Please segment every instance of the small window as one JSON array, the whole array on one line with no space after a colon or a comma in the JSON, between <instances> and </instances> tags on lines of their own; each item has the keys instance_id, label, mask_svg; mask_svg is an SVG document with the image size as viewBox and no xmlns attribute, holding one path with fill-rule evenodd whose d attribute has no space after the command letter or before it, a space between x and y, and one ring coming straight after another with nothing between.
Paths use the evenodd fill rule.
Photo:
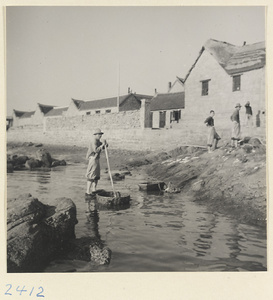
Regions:
<instances>
[{"instance_id":1,"label":"small window","mask_svg":"<svg viewBox=\"0 0 273 300\"><path fill-rule=\"evenodd\" d=\"M111 113L111 109L107 109L106 112L107 113Z\"/></svg>"},{"instance_id":2,"label":"small window","mask_svg":"<svg viewBox=\"0 0 273 300\"><path fill-rule=\"evenodd\" d=\"M100 114L100 110L98 110L94 113L99 114Z\"/></svg>"},{"instance_id":3,"label":"small window","mask_svg":"<svg viewBox=\"0 0 273 300\"><path fill-rule=\"evenodd\" d=\"M208 95L209 89L209 80L204 80L206 81L202 81L202 96L204 96Z\"/></svg>"},{"instance_id":4,"label":"small window","mask_svg":"<svg viewBox=\"0 0 273 300\"><path fill-rule=\"evenodd\" d=\"M241 75L235 75L237 76L233 76L233 91L240 91L241 87L240 89L241 85Z\"/></svg>"},{"instance_id":5,"label":"small window","mask_svg":"<svg viewBox=\"0 0 273 300\"><path fill-rule=\"evenodd\" d=\"M86 115L90 115L90 112L86 112Z\"/></svg>"}]
</instances>

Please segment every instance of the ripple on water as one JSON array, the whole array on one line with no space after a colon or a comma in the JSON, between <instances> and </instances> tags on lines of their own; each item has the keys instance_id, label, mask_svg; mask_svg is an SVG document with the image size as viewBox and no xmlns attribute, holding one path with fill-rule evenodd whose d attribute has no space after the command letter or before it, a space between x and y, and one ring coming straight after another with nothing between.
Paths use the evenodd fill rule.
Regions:
<instances>
[{"instance_id":1,"label":"ripple on water","mask_svg":"<svg viewBox=\"0 0 273 300\"><path fill-rule=\"evenodd\" d=\"M69 197L76 203L78 224L75 229L77 238L97 235L112 251L112 259L109 266L95 266L94 264L75 260L71 261L60 260L51 262L44 272L114 272L163 271L235 271L266 271L266 233L264 229L258 227L241 224L234 220L217 213L211 212L204 206L196 203L182 193L178 194L147 194L138 190L137 183L145 180L145 174L127 176L125 180L115 183L115 190L125 194L130 194L132 199L130 207L124 210L102 210L95 207L91 208L97 213L87 215L84 196L86 187L84 163L55 168L51 172L31 171L22 171L7 174L7 184L8 198L16 197L22 193L30 193L44 203L49 203L51 199L62 197ZM111 185L106 173L102 173L98 188L111 189Z\"/></svg>"}]
</instances>

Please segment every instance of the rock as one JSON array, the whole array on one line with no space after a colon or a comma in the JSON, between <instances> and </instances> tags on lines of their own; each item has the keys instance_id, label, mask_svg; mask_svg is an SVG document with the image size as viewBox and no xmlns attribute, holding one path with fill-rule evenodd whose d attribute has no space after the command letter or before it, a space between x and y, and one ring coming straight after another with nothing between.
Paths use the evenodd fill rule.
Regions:
<instances>
[{"instance_id":1,"label":"rock","mask_svg":"<svg viewBox=\"0 0 273 300\"><path fill-rule=\"evenodd\" d=\"M245 144L249 143L249 139L250 141L251 137L246 136L248 137L244 137L243 140L244 145Z\"/></svg>"},{"instance_id":2,"label":"rock","mask_svg":"<svg viewBox=\"0 0 273 300\"><path fill-rule=\"evenodd\" d=\"M25 164L25 167L30 170L41 167L42 166L42 162L36 159L32 158L28 160L27 160Z\"/></svg>"},{"instance_id":3,"label":"rock","mask_svg":"<svg viewBox=\"0 0 273 300\"><path fill-rule=\"evenodd\" d=\"M96 244L92 245L90 245L90 251L91 261L97 264L102 265L109 264L111 259L111 250L107 247L102 247Z\"/></svg>"},{"instance_id":4,"label":"rock","mask_svg":"<svg viewBox=\"0 0 273 300\"><path fill-rule=\"evenodd\" d=\"M66 161L64 160L53 160L53 163L52 161L51 167L61 166L65 166L66 165Z\"/></svg>"},{"instance_id":5,"label":"rock","mask_svg":"<svg viewBox=\"0 0 273 300\"><path fill-rule=\"evenodd\" d=\"M75 224L77 223L76 214L76 207L72 200L67 198L62 198L56 199L53 206L44 205L30 194L24 194L17 198L8 200L7 217L7 268L8 272L35 272L42 271L46 263L60 251L68 240L75 237Z\"/></svg>"},{"instance_id":6,"label":"rock","mask_svg":"<svg viewBox=\"0 0 273 300\"><path fill-rule=\"evenodd\" d=\"M16 166L20 165L24 165L29 158L28 156L15 156L17 157L13 158L13 164Z\"/></svg>"},{"instance_id":7,"label":"rock","mask_svg":"<svg viewBox=\"0 0 273 300\"><path fill-rule=\"evenodd\" d=\"M7 164L7 173L12 173L13 171L13 164L9 162Z\"/></svg>"},{"instance_id":8,"label":"rock","mask_svg":"<svg viewBox=\"0 0 273 300\"><path fill-rule=\"evenodd\" d=\"M114 174L112 174L112 179L115 181L119 181L125 179L125 175L124 174L116 173ZM110 176L108 176L109 181L110 180Z\"/></svg>"},{"instance_id":9,"label":"rock","mask_svg":"<svg viewBox=\"0 0 273 300\"><path fill-rule=\"evenodd\" d=\"M36 147L42 147L44 145L40 143L39 143L34 146Z\"/></svg>"},{"instance_id":10,"label":"rock","mask_svg":"<svg viewBox=\"0 0 273 300\"><path fill-rule=\"evenodd\" d=\"M36 153L36 158L42 162L42 166L49 167L51 167L52 162L52 158L49 152L42 148L43 149L39 149Z\"/></svg>"},{"instance_id":11,"label":"rock","mask_svg":"<svg viewBox=\"0 0 273 300\"><path fill-rule=\"evenodd\" d=\"M246 153L251 153L253 149L253 146L251 144L247 144L247 143L243 145L242 148Z\"/></svg>"},{"instance_id":12,"label":"rock","mask_svg":"<svg viewBox=\"0 0 273 300\"><path fill-rule=\"evenodd\" d=\"M262 144L260 140L257 138L251 138L248 143L254 146L255 147L257 147L258 145L258 147Z\"/></svg>"}]
</instances>

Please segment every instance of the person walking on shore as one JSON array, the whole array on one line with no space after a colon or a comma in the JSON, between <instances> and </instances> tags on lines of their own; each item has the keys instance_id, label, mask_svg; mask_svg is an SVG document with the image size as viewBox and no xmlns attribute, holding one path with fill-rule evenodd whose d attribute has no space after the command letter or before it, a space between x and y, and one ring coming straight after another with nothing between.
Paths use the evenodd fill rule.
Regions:
<instances>
[{"instance_id":1,"label":"person walking on shore","mask_svg":"<svg viewBox=\"0 0 273 300\"><path fill-rule=\"evenodd\" d=\"M103 134L103 133L100 129L96 129L91 140L86 156L86 158L88 161L88 165L86 173L87 183L86 197L90 195L96 191L97 184L99 179L100 179L100 154L102 150L106 147L108 147L108 145L105 140L101 142L100 140Z\"/></svg>"},{"instance_id":2,"label":"person walking on shore","mask_svg":"<svg viewBox=\"0 0 273 300\"><path fill-rule=\"evenodd\" d=\"M221 139L217 132L216 131L214 125L214 117L215 113L212 109L210 112L210 116L204 122L208 128L208 135L207 140L208 152L210 153L217 148L218 141Z\"/></svg>"},{"instance_id":3,"label":"person walking on shore","mask_svg":"<svg viewBox=\"0 0 273 300\"><path fill-rule=\"evenodd\" d=\"M253 126L252 119L252 106L251 108L250 103L248 100L246 104L245 103L246 113L246 127L251 127Z\"/></svg>"},{"instance_id":4,"label":"person walking on shore","mask_svg":"<svg viewBox=\"0 0 273 300\"><path fill-rule=\"evenodd\" d=\"M233 148L235 145L236 149L238 146L238 142L240 139L241 130L240 127L240 119L239 112L241 108L241 107L240 103L237 103L235 107L235 109L232 115L231 114L232 128L231 145Z\"/></svg>"}]
</instances>

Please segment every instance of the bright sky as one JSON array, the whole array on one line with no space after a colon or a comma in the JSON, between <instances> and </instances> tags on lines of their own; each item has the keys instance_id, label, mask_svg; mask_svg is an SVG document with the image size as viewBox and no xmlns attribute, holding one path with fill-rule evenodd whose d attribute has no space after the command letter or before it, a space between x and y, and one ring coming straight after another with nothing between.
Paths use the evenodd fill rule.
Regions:
<instances>
[{"instance_id":1,"label":"bright sky","mask_svg":"<svg viewBox=\"0 0 273 300\"><path fill-rule=\"evenodd\" d=\"M120 95L127 93L129 86L135 93L153 95L156 87L158 92L167 92L168 81L173 82L177 76L184 77L197 57L202 46L207 39L211 38L237 45L243 45L244 40L249 44L265 40L265 11L263 7L7 7L7 114L12 115L12 109L27 111L36 109L36 102L60 106L68 106L71 98L89 100L116 96L118 89L118 64L120 71Z\"/></svg>"}]
</instances>

